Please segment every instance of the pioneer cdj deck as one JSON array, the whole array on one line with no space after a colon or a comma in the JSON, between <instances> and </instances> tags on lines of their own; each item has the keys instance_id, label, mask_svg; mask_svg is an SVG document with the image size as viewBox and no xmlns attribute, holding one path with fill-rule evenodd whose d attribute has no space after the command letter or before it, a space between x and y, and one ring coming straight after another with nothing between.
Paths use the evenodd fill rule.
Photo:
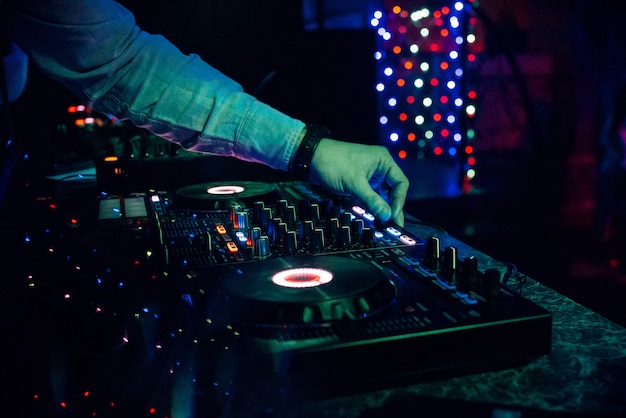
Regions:
<instances>
[{"instance_id":1,"label":"pioneer cdj deck","mask_svg":"<svg viewBox=\"0 0 626 418\"><path fill-rule=\"evenodd\" d=\"M551 345L551 314L501 284L499 270L481 271L475 256L461 257L454 246L442 247L437 236L417 237L403 227L378 221L365 207L344 197L329 196L304 182L273 183L235 182L231 184L206 183L184 187L173 192L156 191L101 197L99 219L102 238L124 243L124 255L167 272L196 326L227 349L244 375L279 381L314 392L329 389L357 390L401 382L435 378L515 366L549 353ZM207 356L215 354L207 343Z\"/></svg>"}]
</instances>

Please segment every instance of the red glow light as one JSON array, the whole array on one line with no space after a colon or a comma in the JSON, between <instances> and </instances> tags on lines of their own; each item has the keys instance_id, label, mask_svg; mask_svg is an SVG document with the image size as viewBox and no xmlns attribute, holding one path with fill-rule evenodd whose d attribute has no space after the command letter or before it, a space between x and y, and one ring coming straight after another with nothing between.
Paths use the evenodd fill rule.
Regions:
<instances>
[{"instance_id":1,"label":"red glow light","mask_svg":"<svg viewBox=\"0 0 626 418\"><path fill-rule=\"evenodd\" d=\"M400 159L405 159L407 156L407 154L405 150L400 150L402 151L399 151L398 155Z\"/></svg>"},{"instance_id":2,"label":"red glow light","mask_svg":"<svg viewBox=\"0 0 626 418\"><path fill-rule=\"evenodd\" d=\"M440 102L443 104L447 104L449 100L450 99L446 96L441 96L440 98Z\"/></svg>"},{"instance_id":3,"label":"red glow light","mask_svg":"<svg viewBox=\"0 0 626 418\"><path fill-rule=\"evenodd\" d=\"M415 101L415 97L413 96L408 96L406 99L407 103L409 104L413 104Z\"/></svg>"},{"instance_id":4,"label":"red glow light","mask_svg":"<svg viewBox=\"0 0 626 418\"><path fill-rule=\"evenodd\" d=\"M408 119L408 115L405 113L400 113L399 118L399 120L403 122L407 120Z\"/></svg>"},{"instance_id":5,"label":"red glow light","mask_svg":"<svg viewBox=\"0 0 626 418\"><path fill-rule=\"evenodd\" d=\"M443 116L439 113L435 113L433 116L433 120L436 122L437 122L441 121L442 117Z\"/></svg>"},{"instance_id":6,"label":"red glow light","mask_svg":"<svg viewBox=\"0 0 626 418\"><path fill-rule=\"evenodd\" d=\"M433 153L436 155L441 155L443 153L443 149L440 147L438 146L433 149Z\"/></svg>"},{"instance_id":7,"label":"red glow light","mask_svg":"<svg viewBox=\"0 0 626 418\"><path fill-rule=\"evenodd\" d=\"M439 82L438 79L434 78L430 80L430 83L432 87L437 86Z\"/></svg>"},{"instance_id":8,"label":"red glow light","mask_svg":"<svg viewBox=\"0 0 626 418\"><path fill-rule=\"evenodd\" d=\"M466 154L470 154L473 153L473 147L471 145L467 145L465 148L465 150Z\"/></svg>"},{"instance_id":9,"label":"red glow light","mask_svg":"<svg viewBox=\"0 0 626 418\"><path fill-rule=\"evenodd\" d=\"M447 129L442 129L441 134L441 136L445 138L449 136L449 130Z\"/></svg>"},{"instance_id":10,"label":"red glow light","mask_svg":"<svg viewBox=\"0 0 626 418\"><path fill-rule=\"evenodd\" d=\"M439 49L439 45L437 44L431 44L430 47L431 52L437 52ZM469 57L468 58L469 60Z\"/></svg>"},{"instance_id":11,"label":"red glow light","mask_svg":"<svg viewBox=\"0 0 626 418\"><path fill-rule=\"evenodd\" d=\"M477 95L476 91L471 90L471 91L468 92L468 98L473 99L474 99L478 96Z\"/></svg>"},{"instance_id":12,"label":"red glow light","mask_svg":"<svg viewBox=\"0 0 626 418\"><path fill-rule=\"evenodd\" d=\"M407 135L407 139L411 142L414 142L416 139L416 134L414 133L410 133Z\"/></svg>"}]
</instances>

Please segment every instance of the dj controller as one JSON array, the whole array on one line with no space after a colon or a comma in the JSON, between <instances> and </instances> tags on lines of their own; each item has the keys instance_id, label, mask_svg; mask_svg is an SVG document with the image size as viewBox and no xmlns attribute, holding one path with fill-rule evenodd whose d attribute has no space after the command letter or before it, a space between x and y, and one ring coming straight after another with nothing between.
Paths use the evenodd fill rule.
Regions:
<instances>
[{"instance_id":1,"label":"dj controller","mask_svg":"<svg viewBox=\"0 0 626 418\"><path fill-rule=\"evenodd\" d=\"M199 334L206 333L206 356L230 356L223 364L236 364L248 380L287 382L314 392L323 387L357 390L401 382L450 376L515 366L549 353L551 345L551 314L502 284L499 269L481 270L476 256L461 256L455 246L443 246L438 236L417 236L404 227L380 221L366 208L346 197L329 195L304 182L244 182L204 183L167 191L154 191L102 196L99 200L99 232L102 245L123 244L119 253L129 260L166 273ZM218 354L210 346L218 340L220 349Z\"/></svg>"}]
</instances>

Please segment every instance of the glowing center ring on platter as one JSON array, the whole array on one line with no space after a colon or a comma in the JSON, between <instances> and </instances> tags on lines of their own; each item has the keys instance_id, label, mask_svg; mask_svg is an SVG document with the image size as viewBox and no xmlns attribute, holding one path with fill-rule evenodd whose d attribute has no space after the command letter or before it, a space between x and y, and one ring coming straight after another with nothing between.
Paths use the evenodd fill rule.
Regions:
<instances>
[{"instance_id":1,"label":"glowing center ring on platter","mask_svg":"<svg viewBox=\"0 0 626 418\"><path fill-rule=\"evenodd\" d=\"M210 187L206 190L208 194L213 195L230 195L242 193L245 190L244 187L235 185L225 185L221 186Z\"/></svg>"},{"instance_id":2,"label":"glowing center ring on platter","mask_svg":"<svg viewBox=\"0 0 626 418\"><path fill-rule=\"evenodd\" d=\"M292 269L284 270L273 275L271 280L274 284L285 287L294 288L307 288L314 287L329 283L333 279L333 275L329 271L317 268L296 268Z\"/></svg>"}]
</instances>

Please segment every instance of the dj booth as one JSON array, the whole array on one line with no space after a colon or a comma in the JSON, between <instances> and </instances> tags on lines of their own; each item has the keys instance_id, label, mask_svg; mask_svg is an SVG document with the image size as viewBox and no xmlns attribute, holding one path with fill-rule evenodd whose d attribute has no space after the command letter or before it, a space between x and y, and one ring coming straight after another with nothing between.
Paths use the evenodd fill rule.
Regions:
<instances>
[{"instance_id":1,"label":"dj booth","mask_svg":"<svg viewBox=\"0 0 626 418\"><path fill-rule=\"evenodd\" d=\"M8 198L3 223L3 327L5 354L5 392L20 417L47 417L378 416L478 416L482 417L577 416L618 416L626 411L623 384L626 380L626 330L449 235L408 213L405 227L380 221L361 204L346 196L336 196L307 183L278 178L265 181L256 176L221 174L226 178L160 188L133 183L132 167L115 164L98 168L97 175L82 173L36 179L17 179Z\"/></svg>"}]
</instances>

